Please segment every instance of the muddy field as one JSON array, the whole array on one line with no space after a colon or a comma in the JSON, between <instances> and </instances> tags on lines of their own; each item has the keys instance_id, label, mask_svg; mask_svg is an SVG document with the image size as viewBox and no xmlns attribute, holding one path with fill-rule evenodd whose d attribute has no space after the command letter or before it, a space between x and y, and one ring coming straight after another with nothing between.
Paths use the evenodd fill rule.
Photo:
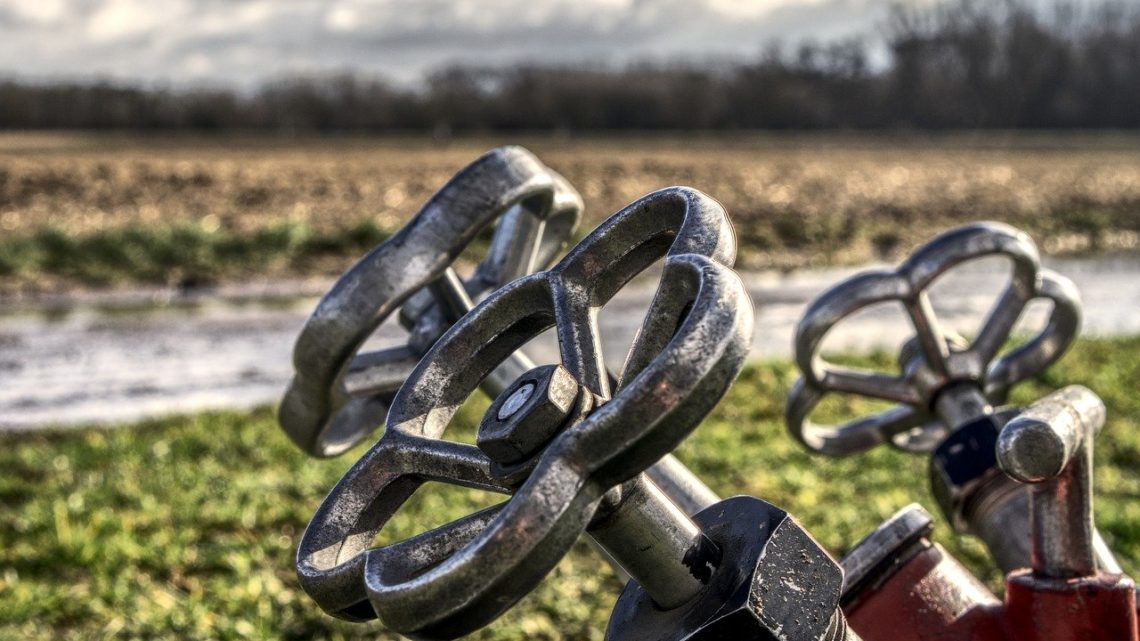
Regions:
<instances>
[{"instance_id":1,"label":"muddy field","mask_svg":"<svg viewBox=\"0 0 1140 641\"><path fill-rule=\"evenodd\" d=\"M37 134L0 135L0 294L149 283L184 286L241 279L338 273L363 251L397 228L439 185L481 152L503 142L521 142L573 182L587 201L587 228L638 196L664 186L687 183L721 199L733 216L741 247L741 263L748 268L815 266L894 258L938 230L973 219L1002 219L1029 231L1049 254L1136 247L1140 236L1140 138L1133 136L1018 136L990 133L918 139L841 136L744 136L732 138L459 140L446 143L409 139L185 139Z\"/></svg>"}]
</instances>

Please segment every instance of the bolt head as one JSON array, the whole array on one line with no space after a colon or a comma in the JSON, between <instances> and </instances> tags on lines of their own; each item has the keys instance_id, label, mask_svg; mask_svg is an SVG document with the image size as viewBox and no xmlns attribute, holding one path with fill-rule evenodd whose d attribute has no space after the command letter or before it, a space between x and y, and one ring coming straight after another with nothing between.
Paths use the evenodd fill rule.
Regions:
<instances>
[{"instance_id":1,"label":"bolt head","mask_svg":"<svg viewBox=\"0 0 1140 641\"><path fill-rule=\"evenodd\" d=\"M497 417L499 421L505 421L518 412L533 394L536 386L534 382L528 382L515 390L500 407L497 413Z\"/></svg>"},{"instance_id":2,"label":"bolt head","mask_svg":"<svg viewBox=\"0 0 1140 641\"><path fill-rule=\"evenodd\" d=\"M581 387L571 374L561 365L548 365L535 368L524 374L495 400L485 414L479 427L476 444L494 462L507 465L524 461L534 456L560 431L571 414L578 399Z\"/></svg>"}]
</instances>

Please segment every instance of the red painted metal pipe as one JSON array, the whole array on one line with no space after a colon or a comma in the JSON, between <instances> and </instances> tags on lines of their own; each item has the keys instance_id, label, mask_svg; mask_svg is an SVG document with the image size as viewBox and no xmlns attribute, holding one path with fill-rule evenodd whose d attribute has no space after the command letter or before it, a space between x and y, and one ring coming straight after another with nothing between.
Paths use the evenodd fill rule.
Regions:
<instances>
[{"instance_id":1,"label":"red painted metal pipe","mask_svg":"<svg viewBox=\"0 0 1140 641\"><path fill-rule=\"evenodd\" d=\"M866 641L1139 641L1135 584L1127 576L1106 574L1070 579L1055 579L1036 576L1028 570L1011 573L1007 578L1004 604L939 545L922 541L917 552L900 562L876 583L862 588L844 608L849 624Z\"/></svg>"},{"instance_id":2,"label":"red painted metal pipe","mask_svg":"<svg viewBox=\"0 0 1140 641\"><path fill-rule=\"evenodd\" d=\"M1015 632L1017 641L1134 641L1138 640L1135 583L1127 576L1103 574L1069 579L1036 577L1030 570L1021 570L1007 575L1006 588L1005 618L1009 628Z\"/></svg>"},{"instance_id":3,"label":"red painted metal pipe","mask_svg":"<svg viewBox=\"0 0 1140 641\"><path fill-rule=\"evenodd\" d=\"M850 626L866 641L1007 641L1000 615L1003 607L997 597L939 545L927 543L925 547L876 586L870 586L844 610Z\"/></svg>"}]
</instances>

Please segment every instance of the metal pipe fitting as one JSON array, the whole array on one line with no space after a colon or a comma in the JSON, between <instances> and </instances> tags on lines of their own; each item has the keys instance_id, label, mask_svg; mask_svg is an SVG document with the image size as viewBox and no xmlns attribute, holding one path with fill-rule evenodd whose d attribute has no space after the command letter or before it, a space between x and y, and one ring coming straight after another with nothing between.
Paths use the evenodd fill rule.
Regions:
<instances>
[{"instance_id":1,"label":"metal pipe fitting","mask_svg":"<svg viewBox=\"0 0 1140 641\"><path fill-rule=\"evenodd\" d=\"M1092 462L1093 440L1105 422L1106 409L1103 403L1092 391L1080 386L1069 386L1037 401L1003 428L997 442L997 460L1006 474L1020 482L1031 484L1032 548L1032 568L1038 575L1059 578L1094 575L1097 568L1095 551L1092 498Z\"/></svg>"},{"instance_id":2,"label":"metal pipe fitting","mask_svg":"<svg viewBox=\"0 0 1140 641\"><path fill-rule=\"evenodd\" d=\"M587 529L587 534L611 555L632 578L649 593L656 606L664 610L680 607L704 591L721 562L721 551L693 520L676 505L645 474L622 486L622 499L609 514L596 516Z\"/></svg>"}]
</instances>

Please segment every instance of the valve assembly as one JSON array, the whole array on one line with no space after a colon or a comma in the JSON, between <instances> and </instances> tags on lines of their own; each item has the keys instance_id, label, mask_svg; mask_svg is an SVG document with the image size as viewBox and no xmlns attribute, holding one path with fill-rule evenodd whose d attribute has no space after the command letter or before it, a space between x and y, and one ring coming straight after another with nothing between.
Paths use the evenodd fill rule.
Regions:
<instances>
[{"instance_id":1,"label":"valve assembly","mask_svg":"<svg viewBox=\"0 0 1140 641\"><path fill-rule=\"evenodd\" d=\"M757 497L720 499L670 453L713 411L743 367L753 336L753 304L733 268L737 241L723 206L695 188L671 187L648 194L614 214L566 252L584 206L574 187L524 149L506 146L483 155L447 183L401 230L361 259L323 297L295 343L295 373L278 414L286 434L311 456L336 456L384 429L317 509L296 552L302 589L331 616L357 621L376 620L411 639L455 639L490 624L535 587L583 536L629 580L614 606L605 636L612 641L953 641L1138 641L1136 590L1093 525L1092 448L1107 411L1093 391L1069 386L1024 407L1002 405L1014 385L1042 372L1063 355L1079 331L1082 304L1073 282L1043 267L1032 239L1005 224L968 224L937 236L894 269L866 271L832 287L809 305L795 332L795 356L801 375L786 401L787 428L806 448L826 456L853 456L883 443L928 458L930 490L953 529L980 538L1007 579L1001 600L933 540L933 517L915 504L904 508L836 560L792 514ZM832 328L867 306L898 301L916 330L901 351L897 376L843 367L824 360L819 350ZM968 341L941 327L927 292L934 281L965 261L1001 256L1013 264L1009 281L975 337ZM432 481L497 492L505 502L403 541L375 547L374 538L418 488ZM658 288L620 371L607 370L597 313L641 273L659 270ZM827 394L857 395L894 402L894 408L837 426L812 423L811 412ZM454 416L477 388L491 399L472 444L446 438ZM1052 303L1048 321L1038 334L1006 350L1027 304L1040 298ZM409 331L406 346L363 352L371 333L390 316ZM484 229L494 229L484 258L464 280L453 265ZM527 343L550 331L556 336L559 362L538 366L527 354Z\"/></svg>"}]
</instances>

